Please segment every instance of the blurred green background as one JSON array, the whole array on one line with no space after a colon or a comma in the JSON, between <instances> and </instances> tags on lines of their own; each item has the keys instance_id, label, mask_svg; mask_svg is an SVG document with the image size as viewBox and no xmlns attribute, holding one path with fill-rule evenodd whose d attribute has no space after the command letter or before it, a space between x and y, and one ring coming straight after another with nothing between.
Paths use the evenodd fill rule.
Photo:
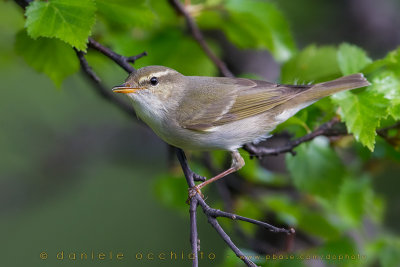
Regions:
<instances>
[{"instance_id":1,"label":"blurred green background","mask_svg":"<svg viewBox=\"0 0 400 267\"><path fill-rule=\"evenodd\" d=\"M186 266L190 263L186 257L190 251L188 217L165 208L154 196L154 186L156 178L167 171L167 146L148 129L135 123L124 114L98 96L80 74L68 78L61 89L56 89L49 79L29 68L23 60L15 55L13 47L15 32L23 27L23 14L15 2L0 2L1 52L0 129L0 235L2 241L0 245L0 266L50 266L61 265L96 266L100 264L108 266L171 266L171 261L135 260L136 253L166 253L177 252L177 260L173 262L174 266ZM115 253L122 252L125 256L123 260L85 261L58 261L55 254L61 251L68 253ZM200 232L206 236L202 244L207 248L206 252L222 254L224 245L206 224L205 220L200 218ZM120 83L126 76L116 68L106 74L114 78L114 84ZM45 262L39 256L42 251L49 253ZM180 198L184 204L187 197L184 193ZM180 259L182 250L185 254L185 260Z\"/></svg>"},{"instance_id":2,"label":"blurred green background","mask_svg":"<svg viewBox=\"0 0 400 267\"><path fill-rule=\"evenodd\" d=\"M188 218L185 182L176 163L170 164L168 147L147 128L133 121L115 107L99 97L80 73L69 76L58 89L47 76L32 69L14 50L15 35L24 28L23 10L12 1L0 1L0 82L0 238L0 266L159 266L187 266L191 264L187 256L190 251ZM213 28L212 13L198 18L211 45L237 74L244 74L277 81L280 76L280 66L289 54L312 43L320 45L347 42L356 44L366 49L373 59L381 58L400 44L400 3L395 0L375 1L371 0L333 1L303 0L293 1L276 0L272 1L284 15L293 35L294 43L287 41L288 46L284 49L279 46L243 49L240 40L236 43ZM370 153L359 145L354 145L351 151L339 150L340 157L348 168L358 169L362 163L368 174L368 190L359 194L371 194L372 204L365 209L380 209L373 216L382 216L378 223L363 219L363 235L379 237L367 242L350 228L334 222L334 228L308 229L303 225L313 244L323 244L312 233L330 243L319 251L339 251L345 245L372 256L370 261L358 262L358 266L400 266L399 250L400 179L399 154L379 139L375 153ZM120 26L118 19L108 25L106 15L100 13L99 20L94 27L94 37L113 47L118 52L129 55L147 51L149 56L137 62L136 67L152 64L160 64L176 68L186 74L217 75L216 69L186 32L183 22L165 2L161 1L133 1L144 5L127 8L129 12L135 10L142 18L137 28L128 25ZM199 211L199 230L202 251L207 255L217 255L215 259L200 260L202 266L241 266L226 249L226 245L216 234ZM126 74L118 67L95 52L89 52L88 59L109 88L124 81ZM282 199L273 191L270 199L265 198L268 214L273 213L274 220L283 223L299 220L294 214L305 211ZM124 253L124 260L56 260L56 254L61 251L73 253ZM274 186L279 185L279 179L286 180L285 156L265 159L279 164L263 162L267 166L278 169L272 173L257 169L257 173ZM237 210L269 221L270 217L263 215L254 199L242 198L234 205ZM136 256L173 252L177 254L178 260L137 260ZM242 248L249 248L248 243L233 229L231 221L223 224ZM211 206L223 207L216 189L207 192ZM316 207L307 218L324 223L325 217L332 219L330 214L315 215L320 211ZM331 240L325 229L335 232L346 232L347 237ZM275 263L267 266L305 266L309 264L297 262ZM246 232L266 237L254 228L243 225ZM205 174L210 174L198 163L193 163L194 169ZM329 262L334 266L352 266L353 263ZM49 254L46 260L40 258L41 251ZM359 196L351 194L345 205ZM153 9L163 11L162 16L152 13ZM362 151L356 160L353 151ZM242 172L251 181L253 174ZM301 250L309 245L295 244ZM105 1L98 1L99 10ZM127 1L116 1L126 5ZM200 4L205 1L191 1ZM182 252L186 259L180 259ZM267 236L272 239L283 238Z\"/></svg>"}]
</instances>

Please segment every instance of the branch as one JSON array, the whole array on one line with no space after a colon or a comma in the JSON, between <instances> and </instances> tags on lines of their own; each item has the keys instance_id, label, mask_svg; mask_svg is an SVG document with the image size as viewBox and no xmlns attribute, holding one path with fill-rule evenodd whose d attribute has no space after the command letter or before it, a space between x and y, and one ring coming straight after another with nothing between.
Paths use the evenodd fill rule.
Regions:
<instances>
[{"instance_id":1,"label":"branch","mask_svg":"<svg viewBox=\"0 0 400 267\"><path fill-rule=\"evenodd\" d=\"M214 209L207 205L203 198L199 202L200 206L202 206L204 213L209 217L215 217L213 218L222 217L229 218L229 219L242 221L251 223L265 228L271 231L272 232L282 233L293 234L295 233L294 229L292 228L288 230L283 228L279 228L264 222L245 217L237 215L232 213L226 212L220 210Z\"/></svg>"},{"instance_id":2,"label":"branch","mask_svg":"<svg viewBox=\"0 0 400 267\"><path fill-rule=\"evenodd\" d=\"M26 9L26 7L34 0L15 0L15 1L22 9Z\"/></svg>"},{"instance_id":3,"label":"branch","mask_svg":"<svg viewBox=\"0 0 400 267\"><path fill-rule=\"evenodd\" d=\"M82 70L88 79L92 84L95 90L100 96L109 101L117 106L129 116L135 119L137 118L136 114L132 106L126 102L121 99L117 97L107 88L102 84L100 79L89 65L85 57L83 52L76 49L74 49L80 62Z\"/></svg>"},{"instance_id":4,"label":"branch","mask_svg":"<svg viewBox=\"0 0 400 267\"><path fill-rule=\"evenodd\" d=\"M243 148L247 151L253 156L260 157L268 155L277 155L283 153L289 152L294 154L293 149L302 143L309 141L320 135L339 135L346 134L346 132L342 133L340 132L336 133L332 133L331 130L332 127L340 121L337 119L333 119L333 120L323 125L314 132L300 138L296 140L292 141L285 146L277 148L258 147L252 144L246 144ZM169 0L170 3L179 14L183 15L185 19L189 29L194 38L199 44L202 48L206 54L213 62L224 76L229 77L234 77L231 71L227 68L226 64L215 55L211 50L207 44L203 36L194 19L186 9L184 5L178 0Z\"/></svg>"},{"instance_id":5,"label":"branch","mask_svg":"<svg viewBox=\"0 0 400 267\"><path fill-rule=\"evenodd\" d=\"M339 118L335 117L330 121L320 126L319 128L312 132L295 140L289 141L286 145L274 148L269 148L255 145L250 143L243 146L244 150L249 151L250 155L259 158L270 155L276 155L288 152L292 153L294 155L295 153L293 149L303 143L310 141L319 136L339 136L348 134L345 128L336 129L335 126L341 123L340 122Z\"/></svg>"},{"instance_id":6,"label":"branch","mask_svg":"<svg viewBox=\"0 0 400 267\"><path fill-rule=\"evenodd\" d=\"M189 211L190 215L190 240L193 256L193 260L192 265L193 267L197 267L198 265L198 251L200 250L199 243L197 228L197 220L196 216L197 216L196 212L197 210L198 202L197 198L191 199Z\"/></svg>"},{"instance_id":7,"label":"branch","mask_svg":"<svg viewBox=\"0 0 400 267\"><path fill-rule=\"evenodd\" d=\"M264 222L245 217L211 208L204 200L200 194L195 194L190 200L190 207L191 233L190 237L192 248L192 254L197 255L198 244L197 243L198 236L196 224L196 211L197 205L200 205L209 222L221 237L240 259L248 266L258 266L246 257L232 241L219 224L217 220L218 217L225 217L234 220L238 220L251 223L265 228L273 232L285 233L291 235L295 233L293 228L288 229L280 228L274 226ZM197 175L190 169L185 155L182 149L176 148L175 147L177 156L185 176L189 188L193 188L195 185L194 178ZM198 267L198 260L196 255L192 267Z\"/></svg>"},{"instance_id":8,"label":"branch","mask_svg":"<svg viewBox=\"0 0 400 267\"><path fill-rule=\"evenodd\" d=\"M135 63L136 60L142 57L147 55L147 52L143 52L140 54L135 56L127 57L121 55L116 53L110 49L102 45L96 41L92 38L89 38L89 44L88 42L89 47L94 49L100 52L107 57L111 59L120 66L127 72L130 73L136 70L128 63Z\"/></svg>"},{"instance_id":9,"label":"branch","mask_svg":"<svg viewBox=\"0 0 400 267\"><path fill-rule=\"evenodd\" d=\"M398 122L394 124L394 125L377 130L377 134L387 142L395 148L397 148L397 150L400 146L400 122ZM391 136L389 135L389 131L393 129L397 129L397 133L395 135Z\"/></svg>"},{"instance_id":10,"label":"branch","mask_svg":"<svg viewBox=\"0 0 400 267\"><path fill-rule=\"evenodd\" d=\"M188 27L193 37L204 51L207 55L213 62L224 76L229 77L234 77L231 71L227 68L226 64L217 57L210 48L206 42L203 35L197 25L195 21L186 9L184 5L178 0L169 0L169 2L178 13L182 15L185 19Z\"/></svg>"}]
</instances>

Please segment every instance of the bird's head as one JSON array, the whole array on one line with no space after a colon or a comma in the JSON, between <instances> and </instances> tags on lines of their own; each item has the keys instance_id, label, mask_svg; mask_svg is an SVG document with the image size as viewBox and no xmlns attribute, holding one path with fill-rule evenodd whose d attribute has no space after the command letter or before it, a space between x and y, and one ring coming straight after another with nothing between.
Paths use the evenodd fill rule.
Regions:
<instances>
[{"instance_id":1,"label":"bird's head","mask_svg":"<svg viewBox=\"0 0 400 267\"><path fill-rule=\"evenodd\" d=\"M116 86L113 88L113 92L126 94L134 100L138 100L144 97L151 98L156 98L162 101L166 101L172 95L178 93L180 88L184 86L185 76L174 70L163 66L148 66L137 70L130 74L123 85Z\"/></svg>"}]
</instances>

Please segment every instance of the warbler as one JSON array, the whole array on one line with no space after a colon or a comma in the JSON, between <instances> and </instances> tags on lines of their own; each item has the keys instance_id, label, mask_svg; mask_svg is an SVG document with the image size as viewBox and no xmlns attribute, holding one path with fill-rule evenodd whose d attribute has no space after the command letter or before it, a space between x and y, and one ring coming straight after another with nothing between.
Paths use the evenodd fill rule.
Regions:
<instances>
[{"instance_id":1,"label":"warbler","mask_svg":"<svg viewBox=\"0 0 400 267\"><path fill-rule=\"evenodd\" d=\"M117 93L124 93L132 100L133 106L139 118L145 122L164 141L183 150L200 150L204 151L221 150L231 151L232 163L229 169L197 186L198 190L208 184L242 168L246 164L237 150L245 144L252 142L256 143L268 137L270 132L279 124L285 121L294 115L300 110L325 97L341 91L354 89L371 85L361 73L342 77L332 81L307 85L285 85L265 81L239 78L193 76L186 76L173 69L162 66L147 66L132 72L122 85L114 87L113 91Z\"/></svg>"}]
</instances>

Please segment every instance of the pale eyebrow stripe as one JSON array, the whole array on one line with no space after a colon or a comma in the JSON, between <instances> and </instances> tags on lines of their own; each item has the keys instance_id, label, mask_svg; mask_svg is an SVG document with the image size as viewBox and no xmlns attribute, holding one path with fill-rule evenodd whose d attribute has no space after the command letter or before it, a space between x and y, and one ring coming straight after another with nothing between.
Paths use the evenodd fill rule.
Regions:
<instances>
[{"instance_id":1,"label":"pale eyebrow stripe","mask_svg":"<svg viewBox=\"0 0 400 267\"><path fill-rule=\"evenodd\" d=\"M149 80L149 78L153 77L154 76L158 78L159 77L166 75L170 73L174 73L170 70L164 70L166 71L161 71L154 73L152 73L151 77L150 76L146 77L143 77L139 79L139 83L140 83L144 80Z\"/></svg>"}]
</instances>

